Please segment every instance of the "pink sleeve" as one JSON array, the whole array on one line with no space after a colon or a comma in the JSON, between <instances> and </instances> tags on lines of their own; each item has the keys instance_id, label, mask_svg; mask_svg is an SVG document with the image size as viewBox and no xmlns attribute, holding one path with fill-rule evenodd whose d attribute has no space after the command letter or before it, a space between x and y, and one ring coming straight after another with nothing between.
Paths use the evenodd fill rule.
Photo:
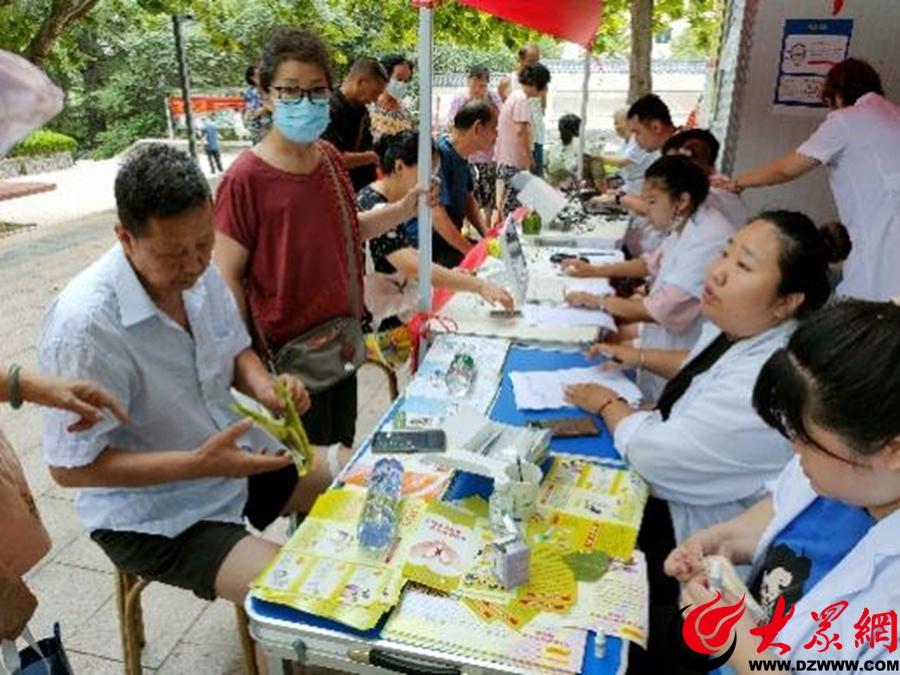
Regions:
<instances>
[{"instance_id":1,"label":"pink sleeve","mask_svg":"<svg viewBox=\"0 0 900 675\"><path fill-rule=\"evenodd\" d=\"M700 300L689 294L678 286L670 284L663 284L643 299L645 307L654 320L669 331L676 334L681 334L689 328L699 314L700 308Z\"/></svg>"},{"instance_id":2,"label":"pink sleeve","mask_svg":"<svg viewBox=\"0 0 900 675\"><path fill-rule=\"evenodd\" d=\"M648 272L647 276L651 279L655 279L659 273L662 261L662 248L661 246L648 253L645 253L640 256L641 260L645 263Z\"/></svg>"},{"instance_id":3,"label":"pink sleeve","mask_svg":"<svg viewBox=\"0 0 900 675\"><path fill-rule=\"evenodd\" d=\"M532 113L528 98L523 96L515 102L513 110L513 120L518 123L532 123Z\"/></svg>"}]
</instances>

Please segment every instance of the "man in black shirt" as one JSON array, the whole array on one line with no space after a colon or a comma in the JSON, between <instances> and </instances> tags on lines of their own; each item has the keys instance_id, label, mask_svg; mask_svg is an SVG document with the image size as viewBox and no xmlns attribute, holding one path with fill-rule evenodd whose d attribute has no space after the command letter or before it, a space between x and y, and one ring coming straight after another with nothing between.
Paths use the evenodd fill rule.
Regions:
<instances>
[{"instance_id":1,"label":"man in black shirt","mask_svg":"<svg viewBox=\"0 0 900 675\"><path fill-rule=\"evenodd\" d=\"M383 66L375 59L364 57L356 61L339 89L333 93L330 106L330 123L322 137L341 151L355 189L360 190L374 181L376 177L376 169L379 159L375 152L367 105L373 103L384 90L389 78Z\"/></svg>"}]
</instances>

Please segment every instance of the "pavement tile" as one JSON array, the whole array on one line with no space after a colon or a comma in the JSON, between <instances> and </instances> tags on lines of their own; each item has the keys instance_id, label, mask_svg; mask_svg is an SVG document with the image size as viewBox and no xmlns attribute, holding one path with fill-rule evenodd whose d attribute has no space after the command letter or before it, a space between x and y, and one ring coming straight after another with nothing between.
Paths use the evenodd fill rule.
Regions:
<instances>
[{"instance_id":1,"label":"pavement tile","mask_svg":"<svg viewBox=\"0 0 900 675\"><path fill-rule=\"evenodd\" d=\"M206 606L206 602L194 596L188 591L159 584L150 584L142 594L142 601L146 643L142 656L142 664L149 668L159 668ZM115 597L111 596L107 602L96 612L89 623L76 632L69 642L74 649L107 659L122 660L121 642ZM110 590L114 590L112 576L109 577Z\"/></svg>"},{"instance_id":2,"label":"pavement tile","mask_svg":"<svg viewBox=\"0 0 900 675\"><path fill-rule=\"evenodd\" d=\"M124 664L120 661L107 659L75 651L67 648L67 652L73 672L77 675L121 675L124 671ZM144 674L156 673L157 671L150 669L144 669ZM200 675L200 673L195 673L195 675Z\"/></svg>"},{"instance_id":3,"label":"pavement tile","mask_svg":"<svg viewBox=\"0 0 900 675\"><path fill-rule=\"evenodd\" d=\"M51 562L29 577L27 581L29 587L40 603L30 624L31 629L38 638L52 634L53 622L60 622L65 645L71 644L75 635L87 624L91 622L96 612L112 598L114 591L113 575Z\"/></svg>"}]
</instances>

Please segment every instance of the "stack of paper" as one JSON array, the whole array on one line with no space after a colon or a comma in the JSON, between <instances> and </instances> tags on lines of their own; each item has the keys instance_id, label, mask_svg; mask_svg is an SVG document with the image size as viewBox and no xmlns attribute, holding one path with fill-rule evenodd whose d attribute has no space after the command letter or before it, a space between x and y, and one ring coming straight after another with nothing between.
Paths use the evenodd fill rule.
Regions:
<instances>
[{"instance_id":1,"label":"stack of paper","mask_svg":"<svg viewBox=\"0 0 900 675\"><path fill-rule=\"evenodd\" d=\"M528 283L528 288L526 294L526 301L532 303L556 305L564 304L566 295L571 292L585 292L600 296L610 295L614 292L610 282L603 278L574 278L560 275L550 276L530 275Z\"/></svg>"},{"instance_id":2,"label":"stack of paper","mask_svg":"<svg viewBox=\"0 0 900 675\"><path fill-rule=\"evenodd\" d=\"M638 387L619 370L604 370L598 367L585 367L552 371L519 371L510 373L517 408L521 410L541 410L571 407L564 399L564 387L573 384L598 384L612 389L615 393L624 398L632 405L638 405L642 396Z\"/></svg>"},{"instance_id":3,"label":"stack of paper","mask_svg":"<svg viewBox=\"0 0 900 675\"><path fill-rule=\"evenodd\" d=\"M468 608L453 597L439 595L412 587L404 594L400 604L390 617L382 633L383 638L400 640L424 647L518 667L530 672L553 673L579 673L583 664L587 634L584 630L561 628L539 616L518 631L499 621L483 622Z\"/></svg>"}]
</instances>

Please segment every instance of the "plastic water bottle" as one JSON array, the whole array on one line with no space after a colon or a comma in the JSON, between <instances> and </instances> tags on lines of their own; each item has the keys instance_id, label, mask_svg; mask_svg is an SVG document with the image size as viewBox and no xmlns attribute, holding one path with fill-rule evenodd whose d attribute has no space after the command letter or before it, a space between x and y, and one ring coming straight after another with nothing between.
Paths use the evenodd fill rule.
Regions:
<instances>
[{"instance_id":1,"label":"plastic water bottle","mask_svg":"<svg viewBox=\"0 0 900 675\"><path fill-rule=\"evenodd\" d=\"M401 492L404 469L401 463L393 458L381 458L375 463L369 482L367 497L359 520L357 534L360 547L375 557L381 557L387 551L395 537L397 528L397 512Z\"/></svg>"},{"instance_id":2,"label":"plastic water bottle","mask_svg":"<svg viewBox=\"0 0 900 675\"><path fill-rule=\"evenodd\" d=\"M462 397L467 395L470 391L475 378L476 372L475 362L472 356L463 352L455 354L446 372L445 379L445 385L449 394L455 397Z\"/></svg>"}]
</instances>

